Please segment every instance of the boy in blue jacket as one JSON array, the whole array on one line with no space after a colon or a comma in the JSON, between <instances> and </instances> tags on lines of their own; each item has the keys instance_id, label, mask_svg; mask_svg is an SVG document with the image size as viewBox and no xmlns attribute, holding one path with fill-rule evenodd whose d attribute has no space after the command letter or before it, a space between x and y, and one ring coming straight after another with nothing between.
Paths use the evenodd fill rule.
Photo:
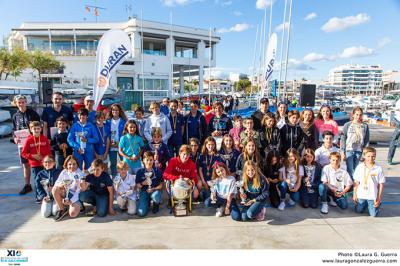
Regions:
<instances>
[{"instance_id":1,"label":"boy in blue jacket","mask_svg":"<svg viewBox=\"0 0 400 266\"><path fill-rule=\"evenodd\" d=\"M94 144L99 143L99 138L96 129L94 125L88 122L88 110L84 108L80 108L78 111L78 117L79 121L73 124L70 130L68 137L68 143L73 149L73 154L75 158L77 158L79 165L82 165L82 170L89 168L94 159ZM85 163L83 167L83 162Z\"/></svg>"},{"instance_id":2,"label":"boy in blue jacket","mask_svg":"<svg viewBox=\"0 0 400 266\"><path fill-rule=\"evenodd\" d=\"M169 118L171 126L173 132L171 136L168 141L168 145L171 157L172 156L177 156L179 153L179 149L183 143L183 139L184 119L183 115L179 114L177 111L178 105L178 101L173 99L170 103L170 109Z\"/></svg>"}]
</instances>

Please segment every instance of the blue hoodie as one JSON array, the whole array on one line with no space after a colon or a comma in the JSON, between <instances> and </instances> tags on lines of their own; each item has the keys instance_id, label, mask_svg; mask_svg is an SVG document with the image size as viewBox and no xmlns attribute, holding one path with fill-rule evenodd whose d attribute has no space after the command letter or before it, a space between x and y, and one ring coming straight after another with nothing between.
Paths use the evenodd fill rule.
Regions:
<instances>
[{"instance_id":1,"label":"blue hoodie","mask_svg":"<svg viewBox=\"0 0 400 266\"><path fill-rule=\"evenodd\" d=\"M87 123L83 125L79 122L77 122L72 125L68 137L68 143L75 151L79 150L80 146L80 133L84 131L85 138L87 139L86 150L88 152L94 152L94 144L98 143L99 142L99 138L96 127L91 123Z\"/></svg>"}]
</instances>

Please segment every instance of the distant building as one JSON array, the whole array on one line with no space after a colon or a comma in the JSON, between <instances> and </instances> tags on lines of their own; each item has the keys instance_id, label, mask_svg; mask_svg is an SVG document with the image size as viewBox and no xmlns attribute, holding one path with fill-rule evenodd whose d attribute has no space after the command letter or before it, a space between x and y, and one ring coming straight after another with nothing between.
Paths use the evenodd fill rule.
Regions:
<instances>
[{"instance_id":1,"label":"distant building","mask_svg":"<svg viewBox=\"0 0 400 266\"><path fill-rule=\"evenodd\" d=\"M369 66L365 65L343 65L330 70L329 75L329 81L330 85L337 86L340 90L344 90L348 94L376 94L381 93L383 86L383 69L379 66L373 65Z\"/></svg>"},{"instance_id":2,"label":"distant building","mask_svg":"<svg viewBox=\"0 0 400 266\"><path fill-rule=\"evenodd\" d=\"M80 87L93 87L93 77L97 45L102 35L109 29L116 28L124 30L131 38L132 57L119 66L110 81L110 87L122 91L125 108L130 109L135 104L148 107L149 102L160 99L167 96L174 97L176 93L184 93L184 78L188 76L198 76L199 82L199 91L203 92L203 75L205 70L209 65L208 57L211 49L211 67L216 67L216 46L221 39L215 32L211 33L211 44L208 30L143 20L134 18L124 22L98 23L89 23L85 22L79 23L24 23L18 28L13 29L8 39L8 48L21 47L27 51L41 50L52 52L66 67L57 72L44 74L43 78L50 79L59 86L66 85ZM178 91L174 91L172 79L179 80ZM35 79L31 74L31 80Z\"/></svg>"},{"instance_id":3,"label":"distant building","mask_svg":"<svg viewBox=\"0 0 400 266\"><path fill-rule=\"evenodd\" d=\"M241 73L230 73L229 76L229 80L232 82L237 82L242 79L248 79L248 75Z\"/></svg>"},{"instance_id":4,"label":"distant building","mask_svg":"<svg viewBox=\"0 0 400 266\"><path fill-rule=\"evenodd\" d=\"M391 93L391 91L398 90L400 89L400 72L396 70L388 70L390 71L385 71L383 74L383 92L384 94Z\"/></svg>"}]
</instances>

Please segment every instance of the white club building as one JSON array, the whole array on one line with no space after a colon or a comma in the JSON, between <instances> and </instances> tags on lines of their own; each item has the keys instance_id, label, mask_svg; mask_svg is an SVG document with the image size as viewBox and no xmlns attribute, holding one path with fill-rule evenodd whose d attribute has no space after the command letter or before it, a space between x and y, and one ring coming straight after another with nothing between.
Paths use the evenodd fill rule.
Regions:
<instances>
[{"instance_id":1,"label":"white club building","mask_svg":"<svg viewBox=\"0 0 400 266\"><path fill-rule=\"evenodd\" d=\"M148 107L150 102L154 100L159 100L164 97L176 97L184 93L184 79L190 75L199 79L199 92L203 93L203 78L206 68L216 66L216 46L221 39L214 31L137 19L133 18L125 22L99 23L90 23L86 22L78 23L44 23L38 22L30 23L24 23L18 28L13 29L8 39L8 49L18 46L27 51L42 50L52 52L65 68L55 73L43 75L44 78L49 78L59 87L65 86L88 87L93 87L93 80L96 50L99 41L104 32L113 28L123 29L130 37L131 41L132 56L116 69L116 73L111 77L110 88L119 91L122 95L123 102L126 109L131 109L133 105L138 105Z\"/></svg>"},{"instance_id":2,"label":"white club building","mask_svg":"<svg viewBox=\"0 0 400 266\"><path fill-rule=\"evenodd\" d=\"M329 84L335 86L342 91L344 91L348 94L377 94L382 91L383 81L383 69L379 66L373 65L369 66L365 65L343 65L330 70L329 75Z\"/></svg>"}]
</instances>

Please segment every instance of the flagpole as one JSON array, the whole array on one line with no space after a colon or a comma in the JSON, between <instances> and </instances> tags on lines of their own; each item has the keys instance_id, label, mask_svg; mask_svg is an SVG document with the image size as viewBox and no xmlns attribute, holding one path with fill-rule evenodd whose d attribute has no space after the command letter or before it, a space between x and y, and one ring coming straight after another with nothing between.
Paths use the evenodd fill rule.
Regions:
<instances>
[{"instance_id":1,"label":"flagpole","mask_svg":"<svg viewBox=\"0 0 400 266\"><path fill-rule=\"evenodd\" d=\"M144 41L143 24L143 9L141 9L141 52L142 62L141 67L142 85L142 102L144 109L145 107L145 100L144 102L145 96L144 98L145 90L145 86L144 69L144 52L143 45Z\"/></svg>"},{"instance_id":2,"label":"flagpole","mask_svg":"<svg viewBox=\"0 0 400 266\"><path fill-rule=\"evenodd\" d=\"M260 48L259 63L259 67L257 73L257 89L259 92L260 86L260 82L262 70L262 64L263 46L263 42L262 44L263 38L263 33L262 31L264 27L264 23L263 19L262 19L260 31Z\"/></svg>"},{"instance_id":3,"label":"flagpole","mask_svg":"<svg viewBox=\"0 0 400 266\"><path fill-rule=\"evenodd\" d=\"M284 99L286 98L286 88L287 70L288 62L289 48L290 40L291 26L292 10L292 6L293 0L290 0L289 17L288 34L286 50L286 59L284 80ZM292 85L293 87L293 84Z\"/></svg>"},{"instance_id":4,"label":"flagpole","mask_svg":"<svg viewBox=\"0 0 400 266\"><path fill-rule=\"evenodd\" d=\"M283 28L281 41L281 45L280 62L279 81L277 97L279 100L281 96L280 90L281 92L281 83L282 79L281 78L282 74L282 70L283 64L282 66L283 57L283 53L284 49L283 44L284 46L285 28L286 19L287 1L289 0L285 0L284 12L283 23L282 22Z\"/></svg>"},{"instance_id":5,"label":"flagpole","mask_svg":"<svg viewBox=\"0 0 400 266\"><path fill-rule=\"evenodd\" d=\"M253 76L255 82L256 80L256 55L257 49L258 33L259 25L257 25L256 33L256 37L254 47L253 65ZM251 95L253 95L253 86L251 86Z\"/></svg>"},{"instance_id":6,"label":"flagpole","mask_svg":"<svg viewBox=\"0 0 400 266\"><path fill-rule=\"evenodd\" d=\"M209 94L208 92L209 96L209 98L208 102L210 107L211 105L211 60L212 50L211 33L211 26L209 29L209 70L208 68L209 74L209 84L208 88Z\"/></svg>"},{"instance_id":7,"label":"flagpole","mask_svg":"<svg viewBox=\"0 0 400 266\"><path fill-rule=\"evenodd\" d=\"M271 37L272 31L272 22L273 6L273 1L271 1L270 8L270 16L269 29L269 33L268 37Z\"/></svg>"},{"instance_id":8,"label":"flagpole","mask_svg":"<svg viewBox=\"0 0 400 266\"><path fill-rule=\"evenodd\" d=\"M172 19L172 12L170 12L170 41L171 45L170 50L170 58L171 64L170 68L171 68L170 72L171 72L170 76L171 82L171 96L172 94L174 99L176 96L174 88L173 79L173 57L174 57L173 53L174 47L173 48L174 44L172 37L172 26L173 28Z\"/></svg>"}]
</instances>

